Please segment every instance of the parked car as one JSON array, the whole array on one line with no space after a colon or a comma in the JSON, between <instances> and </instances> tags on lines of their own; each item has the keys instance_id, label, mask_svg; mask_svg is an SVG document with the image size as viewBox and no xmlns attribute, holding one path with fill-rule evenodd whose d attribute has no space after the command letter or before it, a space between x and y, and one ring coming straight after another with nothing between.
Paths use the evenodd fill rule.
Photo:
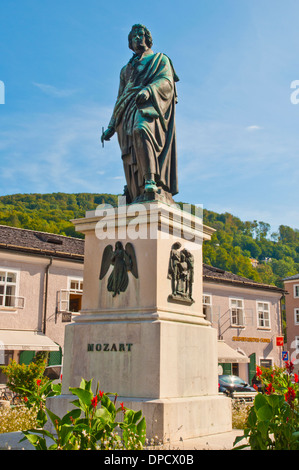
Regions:
<instances>
[{"instance_id":1,"label":"parked car","mask_svg":"<svg viewBox=\"0 0 299 470\"><path fill-rule=\"evenodd\" d=\"M233 398L241 399L247 401L253 401L256 394L256 390L243 380L239 377L234 375L219 375L218 378L219 388L219 392L224 393Z\"/></svg>"},{"instance_id":2,"label":"parked car","mask_svg":"<svg viewBox=\"0 0 299 470\"><path fill-rule=\"evenodd\" d=\"M251 384L255 389L255 390L259 392L263 392L263 386L260 380L258 380L256 373L252 379Z\"/></svg>"},{"instance_id":3,"label":"parked car","mask_svg":"<svg viewBox=\"0 0 299 470\"><path fill-rule=\"evenodd\" d=\"M53 365L45 367L44 375L55 382L53 383L59 383L61 382L62 374L62 365Z\"/></svg>"}]
</instances>

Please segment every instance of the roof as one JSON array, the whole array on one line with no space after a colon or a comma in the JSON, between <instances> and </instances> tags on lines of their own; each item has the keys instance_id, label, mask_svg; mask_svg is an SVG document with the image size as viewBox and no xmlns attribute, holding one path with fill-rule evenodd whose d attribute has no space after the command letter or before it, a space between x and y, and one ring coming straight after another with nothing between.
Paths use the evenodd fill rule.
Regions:
<instances>
[{"instance_id":1,"label":"roof","mask_svg":"<svg viewBox=\"0 0 299 470\"><path fill-rule=\"evenodd\" d=\"M52 256L60 258L65 258L78 260L83 262L84 258L84 240L77 238L37 231L1 225L0 226L0 249L3 249L45 256Z\"/></svg>"},{"instance_id":2,"label":"roof","mask_svg":"<svg viewBox=\"0 0 299 470\"><path fill-rule=\"evenodd\" d=\"M295 275L290 276L283 279L282 280L284 281L295 280L299 279L299 274L295 274Z\"/></svg>"},{"instance_id":3,"label":"roof","mask_svg":"<svg viewBox=\"0 0 299 470\"><path fill-rule=\"evenodd\" d=\"M206 264L203 264L203 280L207 282L215 282L238 286L239 287L245 287L257 289L274 291L282 294L285 291L277 286L260 283L255 281L232 273L221 269L210 266Z\"/></svg>"}]
</instances>

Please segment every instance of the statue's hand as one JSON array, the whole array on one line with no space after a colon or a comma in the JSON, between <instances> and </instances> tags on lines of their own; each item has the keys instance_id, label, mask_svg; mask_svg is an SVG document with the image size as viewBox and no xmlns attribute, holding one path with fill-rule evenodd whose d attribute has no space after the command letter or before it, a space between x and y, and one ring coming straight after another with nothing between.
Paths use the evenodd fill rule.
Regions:
<instances>
[{"instance_id":1,"label":"statue's hand","mask_svg":"<svg viewBox=\"0 0 299 470\"><path fill-rule=\"evenodd\" d=\"M149 91L145 89L146 90L142 90L137 94L136 99L136 103L138 104L142 104L146 102L149 99L150 95Z\"/></svg>"},{"instance_id":2,"label":"statue's hand","mask_svg":"<svg viewBox=\"0 0 299 470\"><path fill-rule=\"evenodd\" d=\"M112 136L114 135L115 131L113 128L109 128L108 126L108 129L102 133L101 138L101 142L105 141L103 140L109 141Z\"/></svg>"}]
</instances>

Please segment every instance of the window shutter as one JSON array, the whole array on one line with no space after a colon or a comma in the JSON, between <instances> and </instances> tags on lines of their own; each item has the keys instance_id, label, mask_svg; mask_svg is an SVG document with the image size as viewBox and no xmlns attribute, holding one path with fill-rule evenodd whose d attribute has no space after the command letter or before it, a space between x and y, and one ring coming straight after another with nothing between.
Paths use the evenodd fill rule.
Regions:
<instances>
[{"instance_id":1,"label":"window shutter","mask_svg":"<svg viewBox=\"0 0 299 470\"><path fill-rule=\"evenodd\" d=\"M58 294L58 304L59 312L68 312L69 310L69 303L70 291L65 289L61 289Z\"/></svg>"}]
</instances>

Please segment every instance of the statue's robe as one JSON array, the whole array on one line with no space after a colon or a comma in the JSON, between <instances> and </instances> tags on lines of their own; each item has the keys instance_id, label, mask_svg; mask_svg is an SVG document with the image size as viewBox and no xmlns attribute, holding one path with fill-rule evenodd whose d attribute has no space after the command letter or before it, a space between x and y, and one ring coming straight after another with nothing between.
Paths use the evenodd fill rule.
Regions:
<instances>
[{"instance_id":1,"label":"statue's robe","mask_svg":"<svg viewBox=\"0 0 299 470\"><path fill-rule=\"evenodd\" d=\"M162 53L153 53L151 50L140 59L135 55L121 71L118 97L109 126L115 129L118 135L118 139L121 150L128 190L132 202L144 192L144 177L150 173L154 174L156 183L165 191L173 195L178 194L175 118L176 90L175 82L178 80L170 59ZM136 95L143 89L149 91L150 97L143 105L136 104Z\"/></svg>"}]
</instances>

